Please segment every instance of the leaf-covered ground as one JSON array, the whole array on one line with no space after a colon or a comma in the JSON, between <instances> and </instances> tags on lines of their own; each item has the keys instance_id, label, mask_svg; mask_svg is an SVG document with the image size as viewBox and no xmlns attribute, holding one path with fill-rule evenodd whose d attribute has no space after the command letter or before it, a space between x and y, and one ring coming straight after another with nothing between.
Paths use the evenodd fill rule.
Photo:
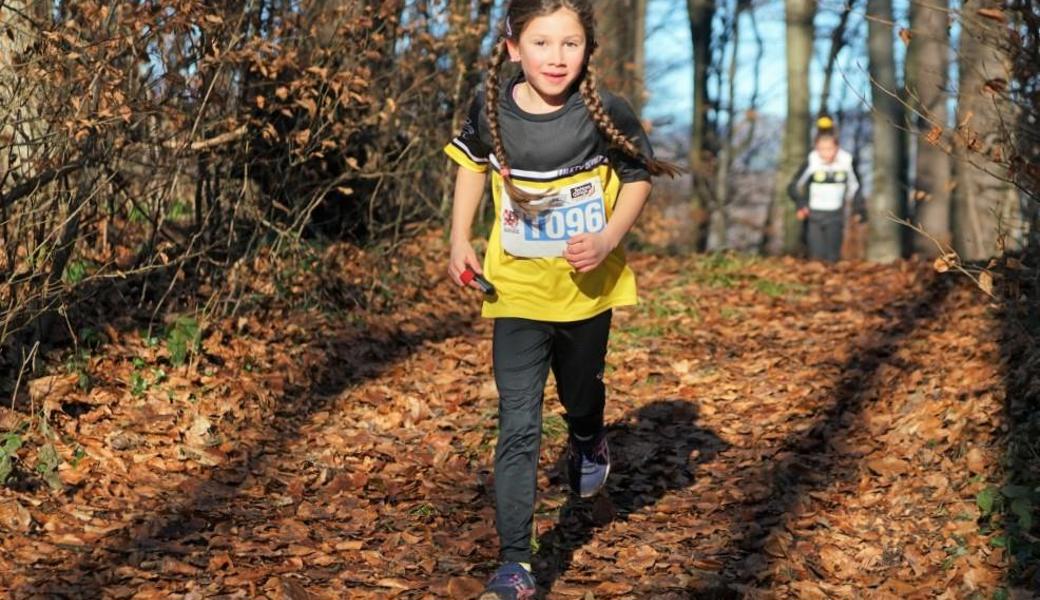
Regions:
<instances>
[{"instance_id":1,"label":"leaf-covered ground","mask_svg":"<svg viewBox=\"0 0 1040 600\"><path fill-rule=\"evenodd\" d=\"M303 275L288 287L270 284L270 264L242 273L259 297L325 290L312 308L267 302L205 327L200 350L184 368L171 366L171 343L139 332L133 313L96 324L100 346L51 356L49 374L27 383L16 410L0 409L0 432L23 432L6 488L0 488L0 593L9 598L258 598L283 599L472 598L497 563L491 490L496 398L490 367L490 324L478 317L478 294L456 290L442 278L443 244L433 235L411 243L393 264L349 248L331 248L321 259L337 281ZM979 292L954 275L937 275L925 265L844 263L833 269L791 259L755 260L732 256L643 255L633 256L645 303L617 312L608 360L608 427L615 464L606 494L593 501L569 500L559 465L566 433L551 383L546 396L535 569L545 597L594 599L785 598L952 598L1031 597L1025 589L1002 590L1009 559L991 522L987 491L1002 478L1007 360L1000 347L1004 326Z\"/></svg>"}]
</instances>

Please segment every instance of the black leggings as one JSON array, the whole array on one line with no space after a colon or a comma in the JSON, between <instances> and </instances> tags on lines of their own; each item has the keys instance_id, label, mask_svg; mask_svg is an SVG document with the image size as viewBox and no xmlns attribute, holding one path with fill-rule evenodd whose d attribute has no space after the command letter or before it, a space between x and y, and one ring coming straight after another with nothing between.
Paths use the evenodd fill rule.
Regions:
<instances>
[{"instance_id":1,"label":"black leggings","mask_svg":"<svg viewBox=\"0 0 1040 600\"><path fill-rule=\"evenodd\" d=\"M496 524L499 535L503 561L531 562L530 548L541 434L543 393L549 369L553 370L560 399L566 411L566 418L571 432L583 436L596 434L602 429L605 398L603 374L612 312L608 311L581 321L559 323L516 318L498 318L494 323L493 354L494 373L499 395L499 435L495 459Z\"/></svg>"},{"instance_id":2,"label":"black leggings","mask_svg":"<svg viewBox=\"0 0 1040 600\"><path fill-rule=\"evenodd\" d=\"M809 258L833 263L840 259L845 223L843 211L818 211L810 213L808 224L807 240L808 244Z\"/></svg>"}]
</instances>

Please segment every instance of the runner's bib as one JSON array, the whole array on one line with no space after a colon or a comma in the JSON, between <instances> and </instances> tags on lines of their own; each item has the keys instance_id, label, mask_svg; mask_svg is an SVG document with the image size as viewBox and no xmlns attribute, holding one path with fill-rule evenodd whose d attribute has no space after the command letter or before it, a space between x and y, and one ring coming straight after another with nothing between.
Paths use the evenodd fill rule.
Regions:
<instances>
[{"instance_id":1,"label":"runner's bib","mask_svg":"<svg viewBox=\"0 0 1040 600\"><path fill-rule=\"evenodd\" d=\"M557 257L562 255L570 238L578 234L600 232L605 228L607 220L602 186L599 177L563 187L560 192L541 201L551 206L534 217L529 217L514 206L503 183L500 197L502 207L501 222L501 236L503 249L511 255L519 257Z\"/></svg>"},{"instance_id":2,"label":"runner's bib","mask_svg":"<svg viewBox=\"0 0 1040 600\"><path fill-rule=\"evenodd\" d=\"M835 211L841 209L843 205L846 188L846 183L814 183L810 186L809 201L809 209L815 211Z\"/></svg>"}]
</instances>

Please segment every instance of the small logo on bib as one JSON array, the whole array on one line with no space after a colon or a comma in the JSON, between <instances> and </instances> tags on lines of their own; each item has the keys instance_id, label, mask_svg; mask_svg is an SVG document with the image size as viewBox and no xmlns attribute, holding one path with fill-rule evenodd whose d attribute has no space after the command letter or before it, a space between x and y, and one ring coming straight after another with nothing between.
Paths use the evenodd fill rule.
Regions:
<instances>
[{"instance_id":1,"label":"small logo on bib","mask_svg":"<svg viewBox=\"0 0 1040 600\"><path fill-rule=\"evenodd\" d=\"M506 208L503 212L503 228L505 232L512 233L519 233L520 216L516 210Z\"/></svg>"},{"instance_id":2,"label":"small logo on bib","mask_svg":"<svg viewBox=\"0 0 1040 600\"><path fill-rule=\"evenodd\" d=\"M596 189L593 183L589 182L570 189L570 195L572 201L580 200L595 194Z\"/></svg>"}]
</instances>

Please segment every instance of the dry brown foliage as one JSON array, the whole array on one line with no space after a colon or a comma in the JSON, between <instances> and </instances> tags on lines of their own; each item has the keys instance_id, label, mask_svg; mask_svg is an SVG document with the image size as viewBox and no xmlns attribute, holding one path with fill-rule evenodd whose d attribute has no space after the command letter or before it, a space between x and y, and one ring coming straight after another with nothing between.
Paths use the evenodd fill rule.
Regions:
<instances>
[{"instance_id":1,"label":"dry brown foliage","mask_svg":"<svg viewBox=\"0 0 1040 600\"><path fill-rule=\"evenodd\" d=\"M8 2L0 10L0 108L0 240L0 346L8 347L8 367L23 357L17 350L66 328L61 319L80 299L118 288L128 303L156 308L201 280L213 284L203 300L223 290L223 304L237 292L224 286L224 275L235 262L263 245L280 252L300 249L300 240L320 236L368 240L399 238L406 226L436 217L443 208L445 159L439 152L471 91L478 66L477 43L485 30L490 2L476 0L435 7L422 3L312 0L307 2L178 0L123 2L86 0L74 3ZM12 336L31 325L16 345Z\"/></svg>"}]
</instances>

